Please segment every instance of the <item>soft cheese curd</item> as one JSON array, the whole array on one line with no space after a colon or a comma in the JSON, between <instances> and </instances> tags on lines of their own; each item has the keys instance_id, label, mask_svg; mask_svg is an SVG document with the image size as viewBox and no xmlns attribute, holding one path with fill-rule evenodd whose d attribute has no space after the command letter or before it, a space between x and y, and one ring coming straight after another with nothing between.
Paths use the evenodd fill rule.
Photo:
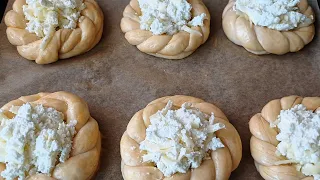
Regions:
<instances>
[{"instance_id":1,"label":"soft cheese curd","mask_svg":"<svg viewBox=\"0 0 320 180\"><path fill-rule=\"evenodd\" d=\"M28 176L37 173L42 173L50 176L52 171L56 164L65 162L69 157L72 146L72 140L76 132L75 130L76 120L68 124L65 124L63 114L52 108L47 108L40 105L33 106L27 103L19 107L12 107L11 112L16 116L12 119L8 119L1 111L0 116L1 125L0 126L0 162L6 164L6 169L1 174L2 177L8 180L12 180L16 178L23 180Z\"/></svg>"},{"instance_id":2,"label":"soft cheese curd","mask_svg":"<svg viewBox=\"0 0 320 180\"><path fill-rule=\"evenodd\" d=\"M308 176L314 176L315 180L320 180L320 112L315 113L306 109L305 105L299 104L288 110L282 110L279 115L277 121L271 126L278 127L280 132L276 137L280 142L277 147L277 154L284 156L289 160L283 163L288 163L297 164L297 169L303 173Z\"/></svg>"},{"instance_id":3,"label":"soft cheese curd","mask_svg":"<svg viewBox=\"0 0 320 180\"><path fill-rule=\"evenodd\" d=\"M291 30L296 28L310 25L313 21L313 17L308 17L303 14L299 12L297 5L301 0L237 0L235 5L235 9L239 14L244 15L253 23L256 25L266 27L277 30L282 31L286 31Z\"/></svg>"},{"instance_id":4,"label":"soft cheese curd","mask_svg":"<svg viewBox=\"0 0 320 180\"><path fill-rule=\"evenodd\" d=\"M77 25L80 15L80 11L84 9L85 7L84 3L80 0L26 0L26 5L23 6L23 10L25 17L27 21L27 25L26 29L31 33L35 33L39 37L44 37L42 44L42 48L44 48L46 44L50 40L54 33L58 28L63 29L61 28L70 29L75 29Z\"/></svg>"},{"instance_id":5,"label":"soft cheese curd","mask_svg":"<svg viewBox=\"0 0 320 180\"><path fill-rule=\"evenodd\" d=\"M147 127L146 134L146 139L140 143L140 149L146 153L143 157L143 162L151 162L155 163L158 169L167 177L179 172L180 173L186 173L191 168L196 168L200 166L203 159L208 155L208 151L224 147L224 146L220 139L216 137L215 132L226 127L225 125L220 123L214 123L215 118L214 114L208 115L191 106L193 105L189 103L184 103L180 109L174 110L173 104L170 100L166 106L166 107L150 117L151 124Z\"/></svg>"},{"instance_id":6,"label":"soft cheese curd","mask_svg":"<svg viewBox=\"0 0 320 180\"><path fill-rule=\"evenodd\" d=\"M155 35L167 34L172 35L176 33L181 30L187 31L189 32L193 32L190 27L195 26L203 26L203 22L206 15L204 13L200 15L195 17L191 20L192 17L191 12L192 6L185 0L138 0L142 13L140 17L140 29L145 30L149 30Z\"/></svg>"}]
</instances>

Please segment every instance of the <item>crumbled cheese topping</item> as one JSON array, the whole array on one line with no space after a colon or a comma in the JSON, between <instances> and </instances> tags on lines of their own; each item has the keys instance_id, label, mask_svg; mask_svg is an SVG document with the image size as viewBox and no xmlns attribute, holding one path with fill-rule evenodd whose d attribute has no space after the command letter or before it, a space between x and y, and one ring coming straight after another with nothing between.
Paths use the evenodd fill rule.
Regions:
<instances>
[{"instance_id":1,"label":"crumbled cheese topping","mask_svg":"<svg viewBox=\"0 0 320 180\"><path fill-rule=\"evenodd\" d=\"M215 117L213 113L209 116L194 108L191 103L184 103L180 109L174 110L173 108L173 104L170 100L166 106L166 107L150 117L151 124L147 127L146 134L146 139L140 143L140 150L147 152L143 157L143 162L154 162L159 170L166 176L168 177L178 172L181 173L186 173L190 168L195 168L199 167L203 159L208 155L207 152L211 150L215 150L219 148L223 148L224 146L220 139L216 137L215 132L226 127L225 125L220 123L214 123Z\"/></svg>"},{"instance_id":2,"label":"crumbled cheese topping","mask_svg":"<svg viewBox=\"0 0 320 180\"><path fill-rule=\"evenodd\" d=\"M309 17L299 12L297 5L301 0L237 0L235 5L235 9L239 14L244 15L253 23L256 25L266 27L277 30L282 31L286 31L294 29L300 27L304 27L310 25L313 21L313 16Z\"/></svg>"},{"instance_id":3,"label":"crumbled cheese topping","mask_svg":"<svg viewBox=\"0 0 320 180\"><path fill-rule=\"evenodd\" d=\"M316 180L320 180L320 112L313 113L312 111L307 110L305 106L301 104L299 104L288 110L282 110L279 115L277 120L271 125L279 128L280 132L276 137L280 142L277 147L277 151L276 153L286 157L289 161L289 163L297 164L297 169L307 176L314 176Z\"/></svg>"},{"instance_id":4,"label":"crumbled cheese topping","mask_svg":"<svg viewBox=\"0 0 320 180\"><path fill-rule=\"evenodd\" d=\"M176 33L181 30L188 29L186 28L182 29L182 27L188 26L192 27L193 26L203 26L203 22L206 15L204 13L200 15L195 17L191 20L192 17L191 12L192 6L185 0L138 0L142 13L140 17L140 29L145 30L149 30L155 35L167 34L172 35Z\"/></svg>"},{"instance_id":5,"label":"crumbled cheese topping","mask_svg":"<svg viewBox=\"0 0 320 180\"><path fill-rule=\"evenodd\" d=\"M50 176L52 171L57 163L63 163L68 159L72 146L72 140L76 132L75 130L76 120L68 124L63 123L64 115L53 108L47 108L37 104L34 108L31 104L27 103L19 107L10 108L12 113L16 114L12 120L8 118L0 111L0 119L1 123L0 130L0 162L6 164L6 169L1 174L2 177L8 180L12 180L18 177L19 180L23 180L30 175L37 173L42 173Z\"/></svg>"},{"instance_id":6,"label":"crumbled cheese topping","mask_svg":"<svg viewBox=\"0 0 320 180\"><path fill-rule=\"evenodd\" d=\"M26 29L31 33L35 33L39 37L45 37L42 44L42 48L45 48L45 43L50 40L57 28L71 29L75 29L77 25L78 20L80 16L80 11L84 9L85 7L84 3L80 0L26 0L26 5L23 6L23 10L26 20L28 21Z\"/></svg>"}]
</instances>

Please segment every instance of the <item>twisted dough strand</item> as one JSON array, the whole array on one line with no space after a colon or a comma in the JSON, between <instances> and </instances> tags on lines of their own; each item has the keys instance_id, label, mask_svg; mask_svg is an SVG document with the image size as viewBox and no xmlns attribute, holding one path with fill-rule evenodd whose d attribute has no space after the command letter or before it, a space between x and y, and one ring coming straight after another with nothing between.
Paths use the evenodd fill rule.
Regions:
<instances>
[{"instance_id":1,"label":"twisted dough strand","mask_svg":"<svg viewBox=\"0 0 320 180\"><path fill-rule=\"evenodd\" d=\"M315 28L313 24L306 27L299 28L288 31L279 31L255 25L245 18L237 14L233 8L235 4L236 0L229 0L228 4L225 8L222 15L223 21L223 28L226 35L232 42L238 45L242 46L248 51L252 53L260 55L263 54L276 54L281 55L290 52L295 52L300 50L306 45L311 42L314 36L315 32ZM309 17L311 16L315 17L314 13L311 7L306 0L301 0L298 6L300 12Z\"/></svg>"},{"instance_id":2,"label":"twisted dough strand","mask_svg":"<svg viewBox=\"0 0 320 180\"><path fill-rule=\"evenodd\" d=\"M86 7L85 9L81 11L81 16L78 25L76 29L60 29L54 33L52 38L43 50L40 46L43 39L39 38L33 33L29 33L25 28L27 23L24 17L22 6L26 4L26 0L16 0L13 5L13 9L6 14L5 19L5 23L7 26L7 36L11 44L15 45L20 55L29 60L35 60L39 64L46 64L54 62L60 59L64 59L84 53L90 50L98 43L101 38L103 30L103 13L95 0L84 0Z\"/></svg>"},{"instance_id":3,"label":"twisted dough strand","mask_svg":"<svg viewBox=\"0 0 320 180\"><path fill-rule=\"evenodd\" d=\"M204 13L207 15L204 21L204 25L200 27L191 27L191 29L200 32L198 33L188 33L184 31L181 31L173 35L153 35L152 32L140 29L140 21L139 17L141 14L141 10L138 3L138 0L131 0L129 4L125 9L123 13L123 17L120 24L121 30L125 33L125 37L131 45L135 45L141 51L148 54L159 57L170 59L181 59L190 55L201 45L207 40L210 32L210 15L208 10L204 4L201 0L188 0L192 7L191 13L193 18L194 17Z\"/></svg>"},{"instance_id":4,"label":"twisted dough strand","mask_svg":"<svg viewBox=\"0 0 320 180\"><path fill-rule=\"evenodd\" d=\"M242 155L242 144L238 133L234 127L229 122L225 115L219 108L200 99L188 96L176 95L178 96L169 96L157 99L149 103L144 109L139 111L133 116L128 125L126 131L123 135L120 144L122 163L121 167L124 180L151 180L156 179L169 180L196 180L200 179L205 180L227 180L234 169L239 165ZM198 168L191 170L184 174L178 173L170 177L165 177L159 169L157 169L153 163L143 163L142 158L145 152L140 151L139 144L141 142L146 138L146 129L150 123L149 117L158 111L164 108L170 99L173 103L174 108L180 108L184 102L188 102L192 103L192 105L201 111L208 114L215 113L215 122L221 122L227 127L216 132L217 137L221 139L225 147L211 152L211 159L205 159Z\"/></svg>"},{"instance_id":5,"label":"twisted dough strand","mask_svg":"<svg viewBox=\"0 0 320 180\"><path fill-rule=\"evenodd\" d=\"M277 128L271 128L270 123L274 122L277 118L281 110L286 110L291 108L298 104L302 104L307 107L308 110L316 111L320 111L320 97L309 97L289 96L279 99L273 100L264 106L261 113L259 113L252 117L249 123L250 131L252 134L250 145L251 153L255 161L257 169L263 178L267 180L272 180L276 179L283 180L290 179L295 180L313 180L313 177L305 177L301 172L297 171L295 165L276 165L276 162L283 160L286 160L286 158L281 156L276 156L276 147L279 143L275 136L279 133Z\"/></svg>"},{"instance_id":6,"label":"twisted dough strand","mask_svg":"<svg viewBox=\"0 0 320 180\"><path fill-rule=\"evenodd\" d=\"M8 103L1 108L5 114L10 114L9 111L12 106L20 106L28 102L35 105L40 104L46 107L51 107L63 113L66 122L70 122L72 120L77 120L77 124L76 127L77 133L73 140L72 150L70 154L70 158L64 163L60 163L54 168L52 177L42 174L33 175L27 178L30 179L40 180L63 179L90 179L96 172L98 168L101 148L101 139L98 124L90 115L87 105L82 99L75 95L65 92L58 92L54 93L40 93L33 95L21 97ZM0 163L0 174L5 168L5 164ZM1 175L0 180L2 180Z\"/></svg>"}]
</instances>

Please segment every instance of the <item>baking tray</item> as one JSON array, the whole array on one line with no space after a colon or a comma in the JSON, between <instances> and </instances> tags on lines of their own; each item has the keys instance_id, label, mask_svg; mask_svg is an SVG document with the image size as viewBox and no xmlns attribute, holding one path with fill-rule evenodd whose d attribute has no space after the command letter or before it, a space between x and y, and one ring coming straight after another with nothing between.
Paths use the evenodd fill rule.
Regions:
<instances>
[{"instance_id":1,"label":"baking tray","mask_svg":"<svg viewBox=\"0 0 320 180\"><path fill-rule=\"evenodd\" d=\"M293 94L304 96L320 96L320 30L319 26L320 14L316 0L310 1L316 13L316 35L313 41L301 51L280 56L272 55L256 56L229 41L224 34L221 25L221 14L228 0L204 0L212 16L211 25L211 33L208 41L191 55L183 60L175 61L160 59L140 52L136 47L129 45L119 27L123 10L130 0L97 0L105 15L103 38L98 45L88 53L48 65L38 65L19 56L15 47L8 42L5 32L6 27L3 21L0 25L0 105L24 95L37 93L41 91L50 92L63 90L74 93L84 98L88 103L92 115L99 123L103 137L101 163L101 167L95 179L110 180L122 180L120 169L120 158L119 142L128 122L135 112L141 109L151 101L162 96L181 94L198 97L215 104L221 108L239 132L243 143L243 158L239 168L232 173L230 180L239 180L262 179L256 170L250 153L249 144L250 134L248 126L248 121L255 113L260 112L263 106L270 100ZM11 8L13 0L9 0L7 11Z\"/></svg>"}]
</instances>

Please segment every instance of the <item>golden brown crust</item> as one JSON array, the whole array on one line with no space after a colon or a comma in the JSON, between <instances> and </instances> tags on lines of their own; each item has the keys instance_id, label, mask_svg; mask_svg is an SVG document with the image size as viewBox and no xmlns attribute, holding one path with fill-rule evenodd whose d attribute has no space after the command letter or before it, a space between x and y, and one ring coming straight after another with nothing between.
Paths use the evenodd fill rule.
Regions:
<instances>
[{"instance_id":1,"label":"golden brown crust","mask_svg":"<svg viewBox=\"0 0 320 180\"><path fill-rule=\"evenodd\" d=\"M315 34L315 28L313 24L306 27L299 28L288 31L279 31L271 29L264 27L257 26L253 24L245 18L237 14L233 8L236 0L229 0L228 4L225 8L222 16L223 22L223 28L226 35L232 42L238 45L243 46L246 50L250 52L258 55L265 54L275 54L279 55L284 54L290 52L296 52L302 49L306 45L311 42ZM312 9L308 4L307 0L302 0L298 5L299 11L309 17L312 15L315 17Z\"/></svg>"},{"instance_id":2,"label":"golden brown crust","mask_svg":"<svg viewBox=\"0 0 320 180\"><path fill-rule=\"evenodd\" d=\"M192 18L205 12L206 16L204 22L204 26L200 27L192 27L191 29L198 31L201 35L200 34L192 33L191 34L184 31L181 31L176 34L172 35L153 35L151 31L141 30L139 17L141 14L141 10L138 3L138 0L131 0L129 4L125 9L123 13L123 17L120 24L121 30L125 33L125 37L131 45L135 45L141 51L148 54L158 57L169 59L182 59L190 55L201 45L207 41L210 31L210 14L208 10L202 1L203 0L188 0L192 7Z\"/></svg>"},{"instance_id":3,"label":"golden brown crust","mask_svg":"<svg viewBox=\"0 0 320 180\"><path fill-rule=\"evenodd\" d=\"M61 29L57 31L49 42L45 49L40 48L43 39L39 38L34 34L29 32L25 29L26 25L26 21L21 7L26 4L26 0L16 0L13 5L13 9L6 14L5 19L5 23L7 26L7 36L11 44L15 45L20 55L29 60L35 60L36 63L41 64L46 64L54 62L60 59L66 59L86 52L93 48L98 43L101 38L103 27L103 13L95 0L84 0L86 7L85 9L81 11L81 16L77 28L72 30L70 29Z\"/></svg>"},{"instance_id":4,"label":"golden brown crust","mask_svg":"<svg viewBox=\"0 0 320 180\"><path fill-rule=\"evenodd\" d=\"M266 104L262 110L262 112L257 114L252 117L249 123L250 131L252 134L250 145L251 153L255 161L255 164L259 172L264 179L269 180L280 179L313 180L313 177L305 177L301 172L297 171L294 165L276 165L276 161L287 160L283 157L276 156L276 147L279 143L276 138L276 136L278 133L278 128L270 128L270 123L275 121L280 113L281 110L289 109L293 107L298 104L302 104L307 107L308 110L317 111L320 107L320 97L305 97L305 98L298 96L289 96L279 99L273 100Z\"/></svg>"},{"instance_id":5,"label":"golden brown crust","mask_svg":"<svg viewBox=\"0 0 320 180\"><path fill-rule=\"evenodd\" d=\"M56 92L54 93L40 93L33 95L21 97L8 103L1 108L4 112L8 112L11 106L20 106L28 102L32 104L41 104L46 107L51 107L61 112L65 115L65 121L69 123L72 119L77 121L76 129L77 133L73 140L72 152L70 154L70 158L65 162L59 164L54 168L52 178L42 174L33 175L27 178L33 180L42 180L59 179L70 180L74 179L85 180L89 179L94 176L98 169L101 147L101 139L98 124L90 115L87 105L84 100L73 94L65 92ZM5 165L0 162L0 174L5 169Z\"/></svg>"},{"instance_id":6,"label":"golden brown crust","mask_svg":"<svg viewBox=\"0 0 320 180\"><path fill-rule=\"evenodd\" d=\"M146 179L151 180L155 179L172 180L196 180L200 179L207 180L227 180L233 170L237 168L240 162L242 155L242 146L240 137L237 131L230 123L222 111L217 107L200 99L188 96L177 95L175 96L169 96L157 99L149 103L144 109L139 111L133 116L128 125L126 131L123 135L120 144L122 162L122 166L121 168L124 180L137 180ZM216 132L216 134L222 141L226 148L219 149L211 153L211 158L204 160L200 167L192 170L184 174L179 173L167 178L155 167L153 163L143 163L142 160L143 153L139 147L139 143L145 139L147 126L151 123L149 117L165 107L170 99L173 103L174 108L180 108L184 102L190 102L201 111L208 114L212 112L215 114L215 121L223 123L226 127L226 128Z\"/></svg>"}]
</instances>

